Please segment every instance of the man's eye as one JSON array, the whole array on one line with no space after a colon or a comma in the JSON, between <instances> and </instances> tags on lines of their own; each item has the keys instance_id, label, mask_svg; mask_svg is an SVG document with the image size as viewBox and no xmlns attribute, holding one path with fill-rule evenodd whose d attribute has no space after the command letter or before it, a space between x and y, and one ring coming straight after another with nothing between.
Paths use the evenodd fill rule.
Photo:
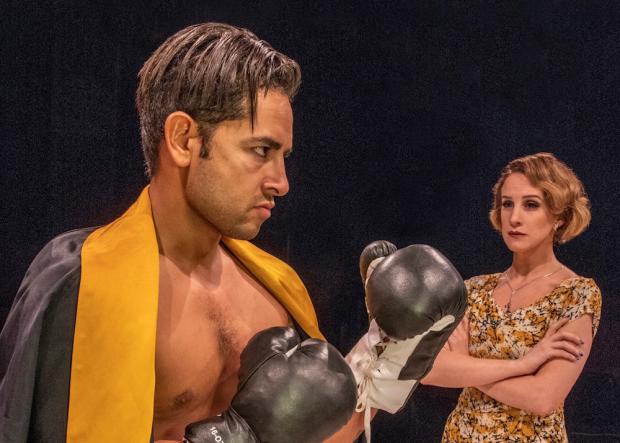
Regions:
<instances>
[{"instance_id":1,"label":"man's eye","mask_svg":"<svg viewBox=\"0 0 620 443\"><path fill-rule=\"evenodd\" d=\"M256 154L262 157L266 157L267 149L268 148L261 146L257 146L259 147L254 147L253 150Z\"/></svg>"}]
</instances>

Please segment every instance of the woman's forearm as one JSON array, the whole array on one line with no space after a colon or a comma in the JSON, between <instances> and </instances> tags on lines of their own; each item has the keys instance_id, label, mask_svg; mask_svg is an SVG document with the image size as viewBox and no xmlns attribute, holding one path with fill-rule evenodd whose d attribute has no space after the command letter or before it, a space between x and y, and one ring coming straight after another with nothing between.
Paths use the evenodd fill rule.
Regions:
<instances>
[{"instance_id":1,"label":"woman's forearm","mask_svg":"<svg viewBox=\"0 0 620 443\"><path fill-rule=\"evenodd\" d=\"M512 407L525 410L534 414L542 416L547 415L560 405L561 401L555 399L551 392L542 385L538 377L531 375L525 375L476 387L481 391L496 400Z\"/></svg>"},{"instance_id":2,"label":"woman's forearm","mask_svg":"<svg viewBox=\"0 0 620 443\"><path fill-rule=\"evenodd\" d=\"M528 374L528 368L519 360L482 359L473 357L463 354L449 351L444 349L440 353L436 359L432 369L426 377L421 380L421 384L427 384L444 387L459 388L473 386L485 385L509 378Z\"/></svg>"}]
</instances>

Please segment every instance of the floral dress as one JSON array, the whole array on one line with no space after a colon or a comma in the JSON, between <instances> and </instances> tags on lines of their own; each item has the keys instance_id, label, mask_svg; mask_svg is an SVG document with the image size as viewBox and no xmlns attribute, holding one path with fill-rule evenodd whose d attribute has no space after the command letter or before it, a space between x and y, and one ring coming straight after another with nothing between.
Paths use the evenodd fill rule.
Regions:
<instances>
[{"instance_id":1,"label":"floral dress","mask_svg":"<svg viewBox=\"0 0 620 443\"><path fill-rule=\"evenodd\" d=\"M518 359L543 338L550 324L564 316L575 319L585 314L591 314L593 321L593 337L599 325L601 306L601 291L592 279L581 277L568 278L548 294L532 305L507 313L500 309L492 297L492 293L501 275L501 273L474 277L465 282L468 290L468 313L470 333L469 352L471 356L490 359ZM496 401L472 386L462 390L456 407L448 418L441 442L567 442L563 406L545 416L538 416Z\"/></svg>"}]
</instances>

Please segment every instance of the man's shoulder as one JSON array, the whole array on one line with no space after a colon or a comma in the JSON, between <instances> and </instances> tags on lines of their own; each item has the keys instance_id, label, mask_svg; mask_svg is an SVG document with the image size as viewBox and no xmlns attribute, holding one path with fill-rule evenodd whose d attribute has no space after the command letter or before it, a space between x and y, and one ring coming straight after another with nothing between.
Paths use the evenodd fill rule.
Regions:
<instances>
[{"instance_id":1,"label":"man's shoulder","mask_svg":"<svg viewBox=\"0 0 620 443\"><path fill-rule=\"evenodd\" d=\"M256 254L259 254L268 257L273 266L280 268L289 272L294 273L298 277L297 273L291 265L287 262L281 258L262 248L253 243L248 241L247 243L249 247L254 249Z\"/></svg>"},{"instance_id":2,"label":"man's shoulder","mask_svg":"<svg viewBox=\"0 0 620 443\"><path fill-rule=\"evenodd\" d=\"M286 262L251 242L246 240L241 240L224 238L223 242L228 249L245 265L256 263L261 265L261 268L268 270L277 274L281 274L301 280L295 270Z\"/></svg>"},{"instance_id":3,"label":"man's shoulder","mask_svg":"<svg viewBox=\"0 0 620 443\"><path fill-rule=\"evenodd\" d=\"M84 241L97 227L87 227L70 230L60 234L53 238L46 244L42 250L50 249L50 252L57 254L68 254L72 255L79 254L79 251Z\"/></svg>"},{"instance_id":4,"label":"man's shoulder","mask_svg":"<svg viewBox=\"0 0 620 443\"><path fill-rule=\"evenodd\" d=\"M82 246L87 236L97 228L89 227L68 231L57 236L50 240L41 250L33 260L27 272L28 273L34 272L38 273L46 267L63 264L68 266L79 264L80 255Z\"/></svg>"},{"instance_id":5,"label":"man's shoulder","mask_svg":"<svg viewBox=\"0 0 620 443\"><path fill-rule=\"evenodd\" d=\"M46 244L32 261L26 272L14 301L14 306L26 293L31 297L42 298L41 292L47 293L63 283L69 277L79 272L81 263L80 256L82 246L87 237L95 228L90 227L68 231L55 237Z\"/></svg>"}]
</instances>

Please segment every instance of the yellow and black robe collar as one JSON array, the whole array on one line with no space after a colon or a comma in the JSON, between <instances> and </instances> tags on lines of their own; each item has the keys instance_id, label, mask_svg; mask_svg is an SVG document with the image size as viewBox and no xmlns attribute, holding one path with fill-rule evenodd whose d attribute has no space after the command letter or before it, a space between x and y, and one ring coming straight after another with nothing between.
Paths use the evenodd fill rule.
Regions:
<instances>
[{"instance_id":1,"label":"yellow and black robe collar","mask_svg":"<svg viewBox=\"0 0 620 443\"><path fill-rule=\"evenodd\" d=\"M149 196L148 186L125 214L110 224L95 231L84 242L81 253L81 278L78 299L72 358L67 435L67 442L116 441L148 442L151 434L154 405L155 373L155 354L159 276L159 255ZM226 238L222 241L236 257L276 298L305 332L311 337L322 338L314 309L306 289L292 268L248 242Z\"/></svg>"}]
</instances>

